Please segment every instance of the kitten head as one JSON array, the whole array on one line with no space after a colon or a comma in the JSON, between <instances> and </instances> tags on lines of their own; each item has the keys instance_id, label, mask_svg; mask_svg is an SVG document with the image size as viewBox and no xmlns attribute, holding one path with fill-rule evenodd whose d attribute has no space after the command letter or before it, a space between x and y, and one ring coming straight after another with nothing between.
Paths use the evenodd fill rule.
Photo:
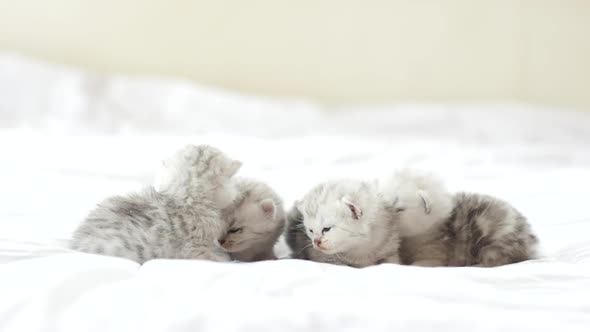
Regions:
<instances>
[{"instance_id":1,"label":"kitten head","mask_svg":"<svg viewBox=\"0 0 590 332\"><path fill-rule=\"evenodd\" d=\"M162 192L182 194L186 195L193 191L197 190L210 191L218 207L222 208L231 204L234 200L237 194L235 187L231 179L241 166L241 162L230 158L217 148L207 145L189 145L179 150L171 157L163 161L160 169L156 174L155 189Z\"/></svg>"},{"instance_id":2,"label":"kitten head","mask_svg":"<svg viewBox=\"0 0 590 332\"><path fill-rule=\"evenodd\" d=\"M238 191L238 197L235 203L224 210L224 218L228 225L228 230L224 237L220 239L220 242L227 251L232 253L241 252L247 250L254 250L259 246L268 246L272 247L282 232L285 224L285 213L283 209L282 201L276 193L267 185L261 182L247 179L235 179Z\"/></svg>"},{"instance_id":3,"label":"kitten head","mask_svg":"<svg viewBox=\"0 0 590 332\"><path fill-rule=\"evenodd\" d=\"M396 202L396 206L403 210L400 220L400 231L403 236L412 236L420 234L424 232L430 227L447 218L450 214L453 208L453 197L448 191L441 180L435 175L414 170L405 169L396 172L393 176L379 181L379 188L384 197L387 201Z\"/></svg>"},{"instance_id":4,"label":"kitten head","mask_svg":"<svg viewBox=\"0 0 590 332\"><path fill-rule=\"evenodd\" d=\"M297 209L302 213L305 233L311 240L314 248L326 254L336 254L345 252L365 245L367 240L370 236L375 223L379 200L375 187L366 182L347 180L321 184L312 189L297 205Z\"/></svg>"}]
</instances>

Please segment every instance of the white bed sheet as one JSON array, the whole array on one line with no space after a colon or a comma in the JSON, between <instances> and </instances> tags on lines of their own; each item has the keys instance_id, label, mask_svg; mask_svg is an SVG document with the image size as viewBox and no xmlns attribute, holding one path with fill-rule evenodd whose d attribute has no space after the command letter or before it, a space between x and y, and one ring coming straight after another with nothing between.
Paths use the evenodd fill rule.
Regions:
<instances>
[{"instance_id":1,"label":"white bed sheet","mask_svg":"<svg viewBox=\"0 0 590 332\"><path fill-rule=\"evenodd\" d=\"M589 331L590 322L590 214L586 209L590 185L590 114L561 112L518 104L353 106L328 109L308 102L273 100L235 94L176 81L160 81L96 75L4 54L0 58L0 263L0 331L305 331L309 330L336 331L430 331L434 329L461 331ZM215 144L245 162L240 174L268 181L284 198L288 206L314 184L327 178L373 176L407 166L432 170L442 175L452 189L486 192L509 200L528 216L542 243L542 259L491 269L465 268L423 268L389 265L358 269L290 260L244 264L156 260L140 266L127 260L69 252L64 245L71 231L97 201L109 195L138 189L151 182L154 167L162 156L186 142ZM287 252L283 242L276 248L282 256Z\"/></svg>"}]
</instances>

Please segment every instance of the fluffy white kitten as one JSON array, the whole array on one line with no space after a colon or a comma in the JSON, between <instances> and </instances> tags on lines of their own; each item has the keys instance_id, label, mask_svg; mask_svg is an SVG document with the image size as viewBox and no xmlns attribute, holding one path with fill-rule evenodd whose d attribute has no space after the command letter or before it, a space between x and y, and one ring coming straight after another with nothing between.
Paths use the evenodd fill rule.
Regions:
<instances>
[{"instance_id":1,"label":"fluffy white kitten","mask_svg":"<svg viewBox=\"0 0 590 332\"><path fill-rule=\"evenodd\" d=\"M311 246L307 253L308 257L313 260L357 267L363 267L383 263L399 263L399 249L398 224L399 210L394 203L384 199L375 183L352 180L343 180L323 183L315 187L304 196L303 200L296 204L296 209L301 213L303 230L308 237L311 243L305 245L301 248L291 248L295 251L305 250L307 246Z\"/></svg>"},{"instance_id":2,"label":"fluffy white kitten","mask_svg":"<svg viewBox=\"0 0 590 332\"><path fill-rule=\"evenodd\" d=\"M404 169L395 172L393 175L378 180L378 189L382 194L384 199L391 202L396 202L397 207L404 210L400 215L399 228L401 236L413 236L424 233L436 225L448 218L454 206L453 197L451 193L447 190L442 180L432 174L408 169Z\"/></svg>"}]
</instances>

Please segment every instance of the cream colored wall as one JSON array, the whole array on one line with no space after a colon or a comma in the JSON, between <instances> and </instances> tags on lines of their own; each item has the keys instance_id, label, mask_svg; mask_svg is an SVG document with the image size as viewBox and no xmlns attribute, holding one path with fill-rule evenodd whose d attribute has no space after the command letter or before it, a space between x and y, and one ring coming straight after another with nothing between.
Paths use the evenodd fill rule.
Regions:
<instances>
[{"instance_id":1,"label":"cream colored wall","mask_svg":"<svg viewBox=\"0 0 590 332\"><path fill-rule=\"evenodd\" d=\"M54 61L87 66L96 70L140 74L178 76L241 91L286 96L304 96L332 102L355 101L438 101L514 99L590 108L590 1L586 0L355 0L237 0L233 1L215 0L0 0L0 50L15 50Z\"/></svg>"}]
</instances>

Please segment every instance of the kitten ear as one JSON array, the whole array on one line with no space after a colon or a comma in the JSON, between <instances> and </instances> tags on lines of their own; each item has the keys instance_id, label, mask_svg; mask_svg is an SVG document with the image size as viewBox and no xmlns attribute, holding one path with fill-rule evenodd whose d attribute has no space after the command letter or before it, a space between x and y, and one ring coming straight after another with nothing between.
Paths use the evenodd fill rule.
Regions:
<instances>
[{"instance_id":1,"label":"kitten ear","mask_svg":"<svg viewBox=\"0 0 590 332\"><path fill-rule=\"evenodd\" d=\"M343 197L341 200L348 208L351 212L353 217L353 219L358 220L362 216L362 212L361 208L354 203L347 197Z\"/></svg>"},{"instance_id":2,"label":"kitten ear","mask_svg":"<svg viewBox=\"0 0 590 332\"><path fill-rule=\"evenodd\" d=\"M242 166L242 162L236 160L232 160L227 169L226 174L229 178L230 177L234 176L241 167Z\"/></svg>"},{"instance_id":3,"label":"kitten ear","mask_svg":"<svg viewBox=\"0 0 590 332\"><path fill-rule=\"evenodd\" d=\"M426 214L430 214L431 210L430 200L426 192L419 190L418 193L419 197L421 198L424 210Z\"/></svg>"},{"instance_id":4,"label":"kitten ear","mask_svg":"<svg viewBox=\"0 0 590 332\"><path fill-rule=\"evenodd\" d=\"M406 210L407 208L407 206L401 201L399 197L396 197L392 205L394 208L395 212L402 212Z\"/></svg>"},{"instance_id":5,"label":"kitten ear","mask_svg":"<svg viewBox=\"0 0 590 332\"><path fill-rule=\"evenodd\" d=\"M270 220L273 220L275 217L275 213L276 209L274 201L271 199L263 199L259 204L263 212L265 217Z\"/></svg>"}]
</instances>

